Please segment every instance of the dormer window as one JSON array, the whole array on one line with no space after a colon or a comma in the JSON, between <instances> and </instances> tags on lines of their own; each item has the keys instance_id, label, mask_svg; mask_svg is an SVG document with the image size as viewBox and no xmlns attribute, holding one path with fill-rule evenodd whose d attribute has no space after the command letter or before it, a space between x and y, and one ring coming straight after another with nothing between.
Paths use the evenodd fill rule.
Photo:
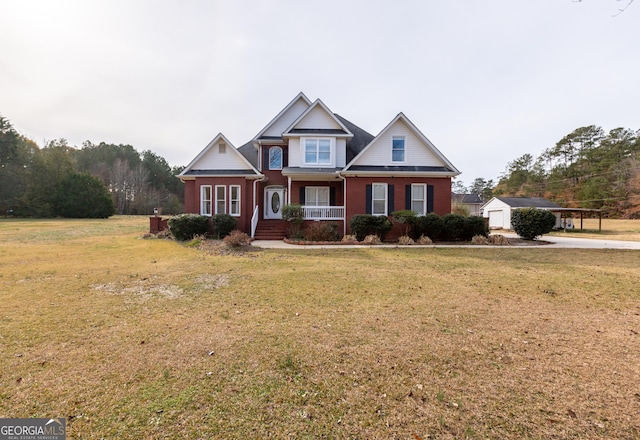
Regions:
<instances>
[{"instance_id":1,"label":"dormer window","mask_svg":"<svg viewBox=\"0 0 640 440\"><path fill-rule=\"evenodd\" d=\"M304 163L307 165L332 165L331 148L331 139L321 138L315 139L307 138L303 139L304 151Z\"/></svg>"},{"instance_id":2,"label":"dormer window","mask_svg":"<svg viewBox=\"0 0 640 440\"><path fill-rule=\"evenodd\" d=\"M277 146L269 147L269 170L282 170L283 166L283 152L282 148Z\"/></svg>"},{"instance_id":3,"label":"dormer window","mask_svg":"<svg viewBox=\"0 0 640 440\"><path fill-rule=\"evenodd\" d=\"M392 162L405 162L405 138L402 136L392 136Z\"/></svg>"}]
</instances>

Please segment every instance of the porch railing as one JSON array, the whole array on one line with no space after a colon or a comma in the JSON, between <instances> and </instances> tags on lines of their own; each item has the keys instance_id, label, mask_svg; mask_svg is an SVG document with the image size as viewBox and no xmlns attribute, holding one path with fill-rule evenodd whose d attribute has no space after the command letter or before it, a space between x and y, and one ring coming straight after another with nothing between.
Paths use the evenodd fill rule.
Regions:
<instances>
[{"instance_id":1,"label":"porch railing","mask_svg":"<svg viewBox=\"0 0 640 440\"><path fill-rule=\"evenodd\" d=\"M306 220L344 220L345 210L344 206L306 206L302 206L304 218Z\"/></svg>"}]
</instances>

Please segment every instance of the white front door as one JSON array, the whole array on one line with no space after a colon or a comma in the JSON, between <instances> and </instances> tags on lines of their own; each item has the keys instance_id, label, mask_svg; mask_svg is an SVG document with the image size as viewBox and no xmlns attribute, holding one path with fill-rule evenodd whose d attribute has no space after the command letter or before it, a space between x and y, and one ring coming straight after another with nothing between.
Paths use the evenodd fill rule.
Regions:
<instances>
[{"instance_id":1,"label":"white front door","mask_svg":"<svg viewBox=\"0 0 640 440\"><path fill-rule=\"evenodd\" d=\"M267 188L265 191L264 219L282 219L282 207L285 201L284 198L285 192L284 188Z\"/></svg>"}]
</instances>

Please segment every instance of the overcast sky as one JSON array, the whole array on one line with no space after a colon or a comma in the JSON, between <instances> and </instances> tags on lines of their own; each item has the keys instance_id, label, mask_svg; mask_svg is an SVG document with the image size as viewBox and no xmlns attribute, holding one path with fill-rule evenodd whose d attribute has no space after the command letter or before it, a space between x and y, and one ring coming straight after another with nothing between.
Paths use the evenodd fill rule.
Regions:
<instances>
[{"instance_id":1,"label":"overcast sky","mask_svg":"<svg viewBox=\"0 0 640 440\"><path fill-rule=\"evenodd\" d=\"M622 14L612 17L629 0L410 0L322 0L172 0L0 0L0 114L9 119L18 131L43 146L45 141L64 138L79 148L83 141L131 144L139 151L150 149L173 165L187 165L218 132L223 132L237 148L253 137L301 90L312 100L320 98L330 109L376 136L401 110L463 174L459 178L468 185L474 178L497 179L509 162L525 153L538 154L578 127L594 124L608 130L618 127L640 129L640 2L633 3Z\"/></svg>"}]
</instances>

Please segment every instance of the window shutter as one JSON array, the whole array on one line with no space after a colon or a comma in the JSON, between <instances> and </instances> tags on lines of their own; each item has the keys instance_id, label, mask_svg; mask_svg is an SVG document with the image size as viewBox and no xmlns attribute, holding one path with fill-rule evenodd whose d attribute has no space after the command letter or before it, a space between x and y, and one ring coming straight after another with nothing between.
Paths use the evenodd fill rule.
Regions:
<instances>
[{"instance_id":1,"label":"window shutter","mask_svg":"<svg viewBox=\"0 0 640 440\"><path fill-rule=\"evenodd\" d=\"M335 206L336 202L336 188L334 187L330 187L329 192L329 205L331 206Z\"/></svg>"},{"instance_id":2,"label":"window shutter","mask_svg":"<svg viewBox=\"0 0 640 440\"><path fill-rule=\"evenodd\" d=\"M299 204L302 205L304 205L306 200L306 187L302 186L301 188L300 186L300 200Z\"/></svg>"},{"instance_id":3,"label":"window shutter","mask_svg":"<svg viewBox=\"0 0 640 440\"><path fill-rule=\"evenodd\" d=\"M427 185L427 213L430 213L434 211L434 186L432 185Z\"/></svg>"},{"instance_id":4,"label":"window shutter","mask_svg":"<svg viewBox=\"0 0 640 440\"><path fill-rule=\"evenodd\" d=\"M412 188L411 184L405 186L405 209L407 210L411 210L412 206Z\"/></svg>"},{"instance_id":5,"label":"window shutter","mask_svg":"<svg viewBox=\"0 0 640 440\"><path fill-rule=\"evenodd\" d=\"M367 183L366 188L366 214L372 214L372 185Z\"/></svg>"},{"instance_id":6,"label":"window shutter","mask_svg":"<svg viewBox=\"0 0 640 440\"><path fill-rule=\"evenodd\" d=\"M288 149L287 147L283 147L283 162L282 164L283 168L286 167L288 167Z\"/></svg>"},{"instance_id":7,"label":"window shutter","mask_svg":"<svg viewBox=\"0 0 640 440\"><path fill-rule=\"evenodd\" d=\"M268 147L264 147L263 145L262 150L263 162L262 170L264 171L269 169L269 151Z\"/></svg>"},{"instance_id":8,"label":"window shutter","mask_svg":"<svg viewBox=\"0 0 640 440\"><path fill-rule=\"evenodd\" d=\"M394 185L390 184L388 186L388 204L387 215L391 215L394 210Z\"/></svg>"}]
</instances>

